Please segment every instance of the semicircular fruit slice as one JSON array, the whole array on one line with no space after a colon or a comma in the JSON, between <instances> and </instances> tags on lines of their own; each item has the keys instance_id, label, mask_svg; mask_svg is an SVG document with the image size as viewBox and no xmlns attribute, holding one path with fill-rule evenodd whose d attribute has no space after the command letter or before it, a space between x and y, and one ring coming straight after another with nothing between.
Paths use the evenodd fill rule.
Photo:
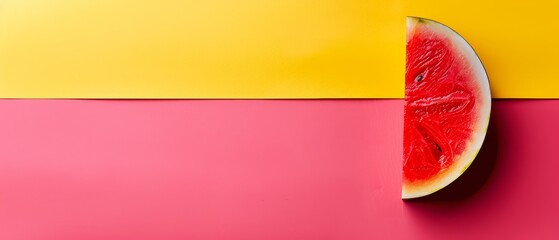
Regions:
<instances>
[{"instance_id":1,"label":"semicircular fruit slice","mask_svg":"<svg viewBox=\"0 0 559 240\"><path fill-rule=\"evenodd\" d=\"M491 97L488 79L482 64L473 49L461 36L446 26L431 20L408 16L407 23L404 131L404 148L402 199L421 197L435 192L451 183L461 175L473 161L482 145L488 126L491 104Z\"/></svg>"}]
</instances>

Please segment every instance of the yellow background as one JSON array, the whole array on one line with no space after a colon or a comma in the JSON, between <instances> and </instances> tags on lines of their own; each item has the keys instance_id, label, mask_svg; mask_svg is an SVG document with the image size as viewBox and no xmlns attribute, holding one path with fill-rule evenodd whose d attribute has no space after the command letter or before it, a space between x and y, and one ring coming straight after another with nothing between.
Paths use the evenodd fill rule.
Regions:
<instances>
[{"instance_id":1,"label":"yellow background","mask_svg":"<svg viewBox=\"0 0 559 240\"><path fill-rule=\"evenodd\" d=\"M403 98L405 59L405 16L410 15L434 19L452 27L468 40L478 53L488 72L494 98L559 98L559 48L556 42L559 38L559 5L553 1L498 1L478 0L460 1L438 0L424 1L402 0L392 1L378 0L125 0L0 0L0 97L10 98Z\"/></svg>"}]
</instances>

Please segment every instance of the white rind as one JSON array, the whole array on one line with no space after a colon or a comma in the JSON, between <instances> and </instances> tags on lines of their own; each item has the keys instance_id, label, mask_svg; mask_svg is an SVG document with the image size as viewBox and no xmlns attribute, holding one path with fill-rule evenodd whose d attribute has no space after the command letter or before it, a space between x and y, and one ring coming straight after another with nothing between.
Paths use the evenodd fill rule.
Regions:
<instances>
[{"instance_id":1,"label":"white rind","mask_svg":"<svg viewBox=\"0 0 559 240\"><path fill-rule=\"evenodd\" d=\"M479 87L482 102L479 106L480 116L473 130L473 134L464 151L461 155L456 157L455 164L439 173L435 180L420 186L417 185L407 186L404 182L402 188L402 199L410 199L425 196L433 193L447 186L459 177L469 166L474 160L482 145L485 138L489 122L489 118L491 109L491 96L489 82L486 72L479 58L471 46L466 40L453 30L446 26L438 22L426 19L414 17L407 17L407 38L406 42L414 35L417 24L426 24L432 30L450 39L457 52L461 52L472 68Z\"/></svg>"}]
</instances>

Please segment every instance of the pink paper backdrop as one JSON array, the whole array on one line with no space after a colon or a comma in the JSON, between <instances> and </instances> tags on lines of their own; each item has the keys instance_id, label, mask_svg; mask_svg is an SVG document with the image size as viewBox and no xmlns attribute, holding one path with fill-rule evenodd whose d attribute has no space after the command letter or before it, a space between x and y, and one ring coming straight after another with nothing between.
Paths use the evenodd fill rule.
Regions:
<instances>
[{"instance_id":1,"label":"pink paper backdrop","mask_svg":"<svg viewBox=\"0 0 559 240\"><path fill-rule=\"evenodd\" d=\"M478 158L467 174L445 191L423 201L403 202L400 198L400 175L403 101L399 100L224 101L220 100L119 101L101 100L0 100L0 240L161 239L468 239L474 237L492 239L559 239L559 221L559 158L556 152L559 148L559 100L504 100L495 102L488 138Z\"/></svg>"}]
</instances>

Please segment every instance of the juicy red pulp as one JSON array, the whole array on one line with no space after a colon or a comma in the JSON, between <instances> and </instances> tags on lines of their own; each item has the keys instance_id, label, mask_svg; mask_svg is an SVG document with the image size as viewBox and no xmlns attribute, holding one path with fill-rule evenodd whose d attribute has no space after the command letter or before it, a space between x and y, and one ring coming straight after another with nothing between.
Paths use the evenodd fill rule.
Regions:
<instances>
[{"instance_id":1,"label":"juicy red pulp","mask_svg":"<svg viewBox=\"0 0 559 240\"><path fill-rule=\"evenodd\" d=\"M471 138L473 124L477 117L475 109L477 108L476 97L478 92L472 70L465 59L457 53L450 40L432 33L430 29L418 23L414 34L408 42L406 48L406 64L404 130L404 156L403 165L404 179L409 182L428 179L452 165L456 157L464 151L467 141Z\"/></svg>"}]
</instances>

